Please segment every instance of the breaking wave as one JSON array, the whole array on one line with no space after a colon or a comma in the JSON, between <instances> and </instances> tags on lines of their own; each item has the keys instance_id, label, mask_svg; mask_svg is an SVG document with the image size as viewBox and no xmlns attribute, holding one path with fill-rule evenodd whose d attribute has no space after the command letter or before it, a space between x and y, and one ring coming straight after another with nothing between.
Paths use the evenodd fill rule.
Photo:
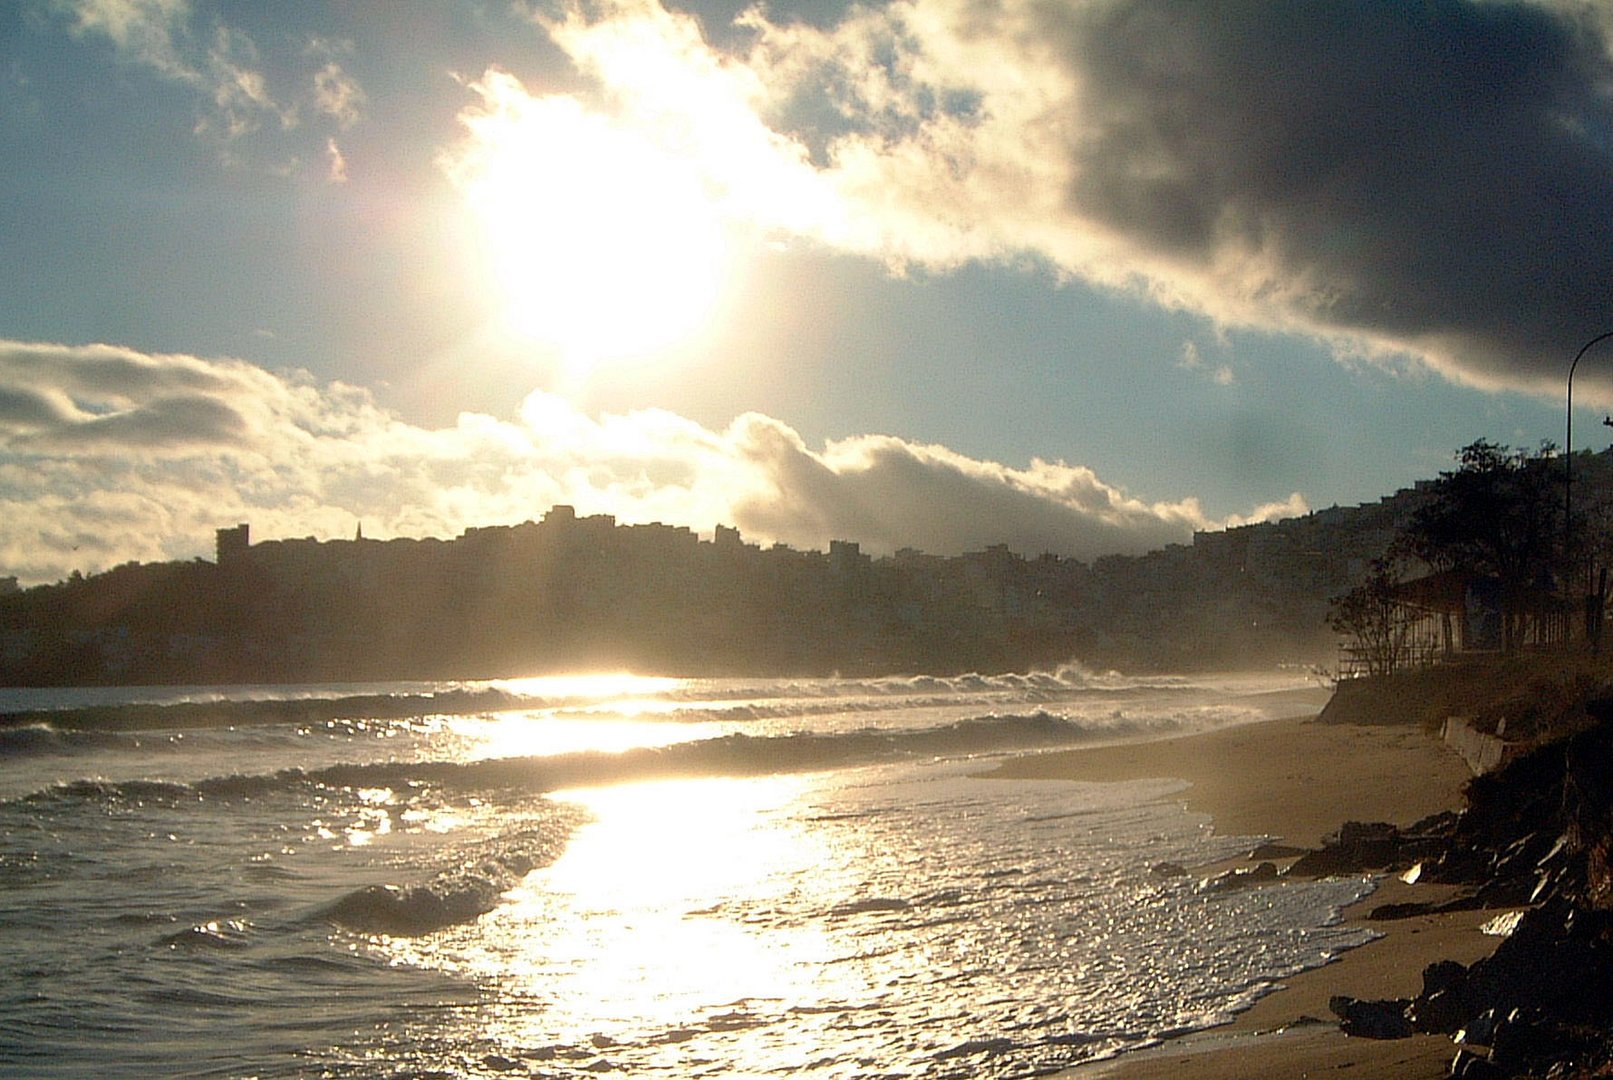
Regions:
<instances>
[{"instance_id":1,"label":"breaking wave","mask_svg":"<svg viewBox=\"0 0 1613 1080\"><path fill-rule=\"evenodd\" d=\"M84 779L60 784L31 795L27 799L64 799L147 804L207 799L246 800L313 786L339 789L428 787L448 791L509 791L527 793L681 776L736 776L816 771L905 760L955 758L1046 749L1097 741L1169 734L1203 726L1203 715L1160 714L1136 719L1119 712L1080 722L1042 711L1026 714L980 716L920 730L865 728L848 732L803 732L766 736L735 733L705 740L614 752L589 751L555 755L493 758L461 762L437 760L339 764L315 769L291 768L260 774L240 774L190 781Z\"/></svg>"},{"instance_id":2,"label":"breaking wave","mask_svg":"<svg viewBox=\"0 0 1613 1080\"><path fill-rule=\"evenodd\" d=\"M420 935L476 919L494 909L504 895L534 869L553 861L563 848L569 829L550 826L498 837L421 885L376 884L353 890L318 914L355 932L403 937Z\"/></svg>"},{"instance_id":3,"label":"breaking wave","mask_svg":"<svg viewBox=\"0 0 1613 1080\"><path fill-rule=\"evenodd\" d=\"M265 725L307 726L354 719L379 720L441 715L489 714L519 710L593 710L611 705L610 694L522 690L528 679L477 684L411 684L381 692L349 692L350 687L242 688L235 690L178 690L148 699L99 701L43 706L26 696L13 699L11 708L0 710L0 739L21 731L109 732ZM1181 680L1165 678L1141 680L1112 673L1094 673L1075 663L1049 671L990 675L900 676L862 679L734 680L660 680L652 695L670 707L669 719L701 720L720 717L806 715L856 708L878 710L882 700L896 707L956 704L964 697L1010 696L1023 703L1045 703L1073 693L1123 693L1174 688Z\"/></svg>"}]
</instances>

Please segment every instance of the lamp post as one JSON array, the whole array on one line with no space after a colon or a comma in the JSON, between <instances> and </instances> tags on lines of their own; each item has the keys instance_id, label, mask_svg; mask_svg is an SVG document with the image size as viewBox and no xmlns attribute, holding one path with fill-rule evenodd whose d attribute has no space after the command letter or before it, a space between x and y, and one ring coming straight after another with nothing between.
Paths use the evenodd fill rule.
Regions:
<instances>
[{"instance_id":1,"label":"lamp post","mask_svg":"<svg viewBox=\"0 0 1613 1080\"><path fill-rule=\"evenodd\" d=\"M1571 538L1572 520L1572 460L1573 406L1573 378L1578 364L1585 354L1596 344L1613 337L1613 331L1607 331L1589 340L1581 347L1571 363L1568 373L1566 393L1567 402L1564 455L1565 461L1565 554Z\"/></svg>"},{"instance_id":2,"label":"lamp post","mask_svg":"<svg viewBox=\"0 0 1613 1080\"><path fill-rule=\"evenodd\" d=\"M1572 559L1572 481L1573 379L1578 363L1592 347L1603 341L1613 337L1613 331L1608 331L1594 337L1585 343L1576 354L1568 371L1566 393L1567 402L1564 452L1565 474L1564 558ZM1591 594L1591 583L1587 577L1586 596L1586 631L1594 649L1599 647L1601 605L1603 598L1598 594Z\"/></svg>"}]
</instances>

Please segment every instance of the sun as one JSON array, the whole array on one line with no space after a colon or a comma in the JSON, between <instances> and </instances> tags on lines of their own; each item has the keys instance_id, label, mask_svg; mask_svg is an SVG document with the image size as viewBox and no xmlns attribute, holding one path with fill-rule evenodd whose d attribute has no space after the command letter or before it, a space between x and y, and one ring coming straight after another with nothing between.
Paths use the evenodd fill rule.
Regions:
<instances>
[{"instance_id":1,"label":"sun","mask_svg":"<svg viewBox=\"0 0 1613 1080\"><path fill-rule=\"evenodd\" d=\"M712 321L732 268L731 242L719 206L697 166L653 135L589 111L569 96L530 97L498 84L511 76L491 72L478 86L488 107L465 121L475 135L471 148L449 166L477 220L507 326L518 334L556 350L570 370L586 370L601 362L649 357L692 338Z\"/></svg>"}]
</instances>

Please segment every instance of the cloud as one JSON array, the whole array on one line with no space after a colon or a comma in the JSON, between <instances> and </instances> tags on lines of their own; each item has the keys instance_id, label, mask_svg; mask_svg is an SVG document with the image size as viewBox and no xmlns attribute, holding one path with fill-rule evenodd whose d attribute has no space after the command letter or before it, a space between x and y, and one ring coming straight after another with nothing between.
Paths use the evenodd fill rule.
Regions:
<instances>
[{"instance_id":1,"label":"cloud","mask_svg":"<svg viewBox=\"0 0 1613 1080\"><path fill-rule=\"evenodd\" d=\"M313 75L313 99L319 111L333 118L341 129L350 128L360 120L367 97L358 83L335 62L331 60Z\"/></svg>"},{"instance_id":2,"label":"cloud","mask_svg":"<svg viewBox=\"0 0 1613 1080\"><path fill-rule=\"evenodd\" d=\"M916 445L888 436L867 436L830 443L822 453L812 452L791 429L774 420L752 414L737 422L733 432L741 449L768 484L736 501L734 518L742 530L781 539L796 546L819 547L829 538L851 538L883 553L908 545L939 554L954 554L1002 542L1023 553L1053 552L1088 560L1105 553L1137 553L1188 539L1193 529L1210 526L1195 503L1147 505L1102 482L1090 469L1036 460L1026 470L970 459L942 447Z\"/></svg>"},{"instance_id":3,"label":"cloud","mask_svg":"<svg viewBox=\"0 0 1613 1080\"><path fill-rule=\"evenodd\" d=\"M1245 0L1209 8L1135 0L1061 12L1046 26L1080 89L1081 132L1068 143L1067 208L1072 219L1123 237L1131 260L1171 293L1218 318L1335 334L1363 348L1413 351L1454 381L1557 391L1567 356L1606 319L1606 282L1613 271L1613 96L1607 42L1593 26L1561 10L1516 3L1443 2L1417 5L1355 0L1303 9Z\"/></svg>"},{"instance_id":4,"label":"cloud","mask_svg":"<svg viewBox=\"0 0 1613 1080\"><path fill-rule=\"evenodd\" d=\"M1223 523L1225 527L1231 528L1260 523L1266 523L1304 515L1310 512L1309 505L1302 495L1296 492L1292 494L1285 500L1264 504L1247 515L1233 515Z\"/></svg>"},{"instance_id":5,"label":"cloud","mask_svg":"<svg viewBox=\"0 0 1613 1080\"><path fill-rule=\"evenodd\" d=\"M284 127L292 124L294 114L278 106L268 92L255 45L245 34L218 23L209 39L198 40L191 30L192 10L189 0L57 0L56 7L69 17L71 33L79 37L98 35L107 39L122 59L148 68L168 80L190 85L212 105L197 122L197 132L214 132L227 142L257 129L265 116L274 116Z\"/></svg>"},{"instance_id":6,"label":"cloud","mask_svg":"<svg viewBox=\"0 0 1613 1080\"><path fill-rule=\"evenodd\" d=\"M180 43L191 14L189 0L57 0L54 6L72 20L71 30L77 35L98 34L108 39L121 55L134 62L148 66L167 77L182 81L194 81L198 75L182 57Z\"/></svg>"},{"instance_id":7,"label":"cloud","mask_svg":"<svg viewBox=\"0 0 1613 1080\"><path fill-rule=\"evenodd\" d=\"M879 6L854 5L832 25L774 21L759 7L739 18L737 43L721 50L702 38L697 23L647 0L573 2L544 26L596 87L588 106L675 137L705 162L733 213L746 213L759 228L883 260L895 269L945 271L971 261L1022 262L1203 314L1215 324L1317 336L1346 357L1423 364L1455 383L1556 395L1576 347L1609 326L1608 282L1613 280L1613 64L1606 11L1573 2L1341 0L1297 7L1281 0L1186 4L1173 0L1101 0L1053 5L1034 0L899 0ZM1613 404L1613 376L1588 371L1585 394Z\"/></svg>"},{"instance_id":8,"label":"cloud","mask_svg":"<svg viewBox=\"0 0 1613 1080\"><path fill-rule=\"evenodd\" d=\"M327 172L327 181L337 184L345 183L349 180L346 159L334 137L329 137L326 142Z\"/></svg>"},{"instance_id":9,"label":"cloud","mask_svg":"<svg viewBox=\"0 0 1613 1080\"><path fill-rule=\"evenodd\" d=\"M215 17L207 27L199 29L191 0L53 0L53 8L65 17L70 34L78 38L104 38L122 61L148 69L165 80L189 87L197 96L196 134L216 142L226 163L239 160L236 144L259 131L286 132L303 127L305 111L323 118L336 130L346 130L361 120L367 100L364 90L336 58L351 49L347 43L316 39L284 63L300 71L288 78L299 89L278 94L272 89L268 64L251 36Z\"/></svg>"},{"instance_id":10,"label":"cloud","mask_svg":"<svg viewBox=\"0 0 1613 1080\"><path fill-rule=\"evenodd\" d=\"M211 95L214 112L198 121L197 132L205 133L221 126L224 141L233 141L258 130L266 118L282 128L292 128L299 122L295 108L278 104L270 94L256 46L244 33L219 25L206 52L201 78Z\"/></svg>"},{"instance_id":11,"label":"cloud","mask_svg":"<svg viewBox=\"0 0 1613 1080\"><path fill-rule=\"evenodd\" d=\"M877 434L842 440L815 451L781 421L751 413L716 431L661 409L591 417L557 395L535 391L512 419L466 412L451 426L433 429L405 423L356 387L267 371L237 360L146 354L125 348L0 341L0 571L35 583L121 563L209 555L214 528L249 520L257 537L348 536L361 520L367 536L455 536L468 527L534 520L556 503L570 503L583 513L611 513L625 523L660 521L705 531L719 523L734 523L752 540L823 550L831 539L852 539L881 554L906 545L945 555L1003 542L1026 555L1047 551L1088 559L1111 552L1141 552L1225 523L1206 519L1193 499L1149 505L1107 484L1087 468L1038 460L1021 469ZM1239 521L1306 511L1298 495Z\"/></svg>"}]
</instances>

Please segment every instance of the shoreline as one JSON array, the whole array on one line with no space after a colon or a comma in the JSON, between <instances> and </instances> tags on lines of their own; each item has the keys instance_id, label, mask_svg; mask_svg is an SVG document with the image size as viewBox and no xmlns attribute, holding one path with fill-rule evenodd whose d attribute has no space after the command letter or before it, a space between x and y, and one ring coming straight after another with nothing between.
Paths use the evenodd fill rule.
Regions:
<instances>
[{"instance_id":1,"label":"shoreline","mask_svg":"<svg viewBox=\"0 0 1613 1080\"><path fill-rule=\"evenodd\" d=\"M1402 827L1441 810L1459 810L1469 771L1456 754L1412 725L1321 724L1311 717L1260 722L1151 742L1057 751L1011 759L983 775L993 778L1107 782L1166 777L1188 781L1191 787L1170 797L1209 817L1217 833L1261 837L1312 849L1346 821L1388 821ZM1137 1080L1168 1075L1186 1080L1227 1080L1257 1076L1296 1076L1348 1069L1352 1080L1443 1080L1455 1049L1448 1037L1429 1035L1386 1041L1344 1036L1327 1008L1334 993L1366 999L1411 996L1420 990L1423 967L1442 958L1468 963L1492 953L1501 940L1479 931L1496 911L1471 911L1367 923L1365 914L1380 904L1411 899L1442 899L1447 886L1407 885L1391 877L1341 915L1344 922L1368 927L1382 936L1285 981L1226 1024L1103 1061L1081 1064L1058 1074L1074 1080Z\"/></svg>"}]
</instances>

